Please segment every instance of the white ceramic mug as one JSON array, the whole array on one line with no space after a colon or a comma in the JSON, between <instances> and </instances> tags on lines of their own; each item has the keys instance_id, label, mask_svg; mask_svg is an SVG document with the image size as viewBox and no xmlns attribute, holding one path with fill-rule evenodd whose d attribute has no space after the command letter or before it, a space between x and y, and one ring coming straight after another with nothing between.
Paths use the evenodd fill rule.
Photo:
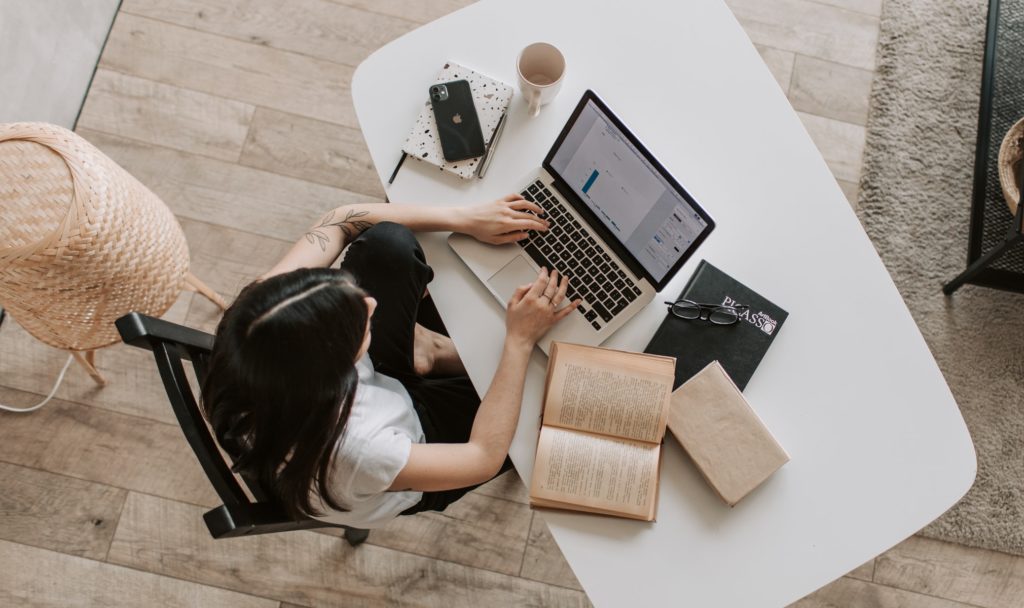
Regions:
<instances>
[{"instance_id":1,"label":"white ceramic mug","mask_svg":"<svg viewBox=\"0 0 1024 608\"><path fill-rule=\"evenodd\" d=\"M538 116L541 106L554 99L561 87L565 72L566 65L564 57L558 49L549 43L538 42L529 45L521 51L517 60L517 67L520 88L524 97L528 103L531 116Z\"/></svg>"}]
</instances>

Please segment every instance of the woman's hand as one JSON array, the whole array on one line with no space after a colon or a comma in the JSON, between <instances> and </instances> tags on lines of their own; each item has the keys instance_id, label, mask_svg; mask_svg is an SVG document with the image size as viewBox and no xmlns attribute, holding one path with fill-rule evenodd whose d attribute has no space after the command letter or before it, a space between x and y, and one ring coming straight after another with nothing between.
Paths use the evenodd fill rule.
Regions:
<instances>
[{"instance_id":1,"label":"woman's hand","mask_svg":"<svg viewBox=\"0 0 1024 608\"><path fill-rule=\"evenodd\" d=\"M506 325L508 338L530 348L555 324L573 312L580 305L580 300L575 300L559 310L559 306L565 301L568 284L568 277L559 277L557 270L549 272L543 267L534 283L519 286L508 303Z\"/></svg>"},{"instance_id":2,"label":"woman's hand","mask_svg":"<svg viewBox=\"0 0 1024 608\"><path fill-rule=\"evenodd\" d=\"M492 202L458 209L461 217L456 231L471 235L479 241L491 244L501 244L510 243L527 238L527 230L547 230L548 222L538 216L543 214L543 209L535 203L526 200L516 193Z\"/></svg>"}]
</instances>

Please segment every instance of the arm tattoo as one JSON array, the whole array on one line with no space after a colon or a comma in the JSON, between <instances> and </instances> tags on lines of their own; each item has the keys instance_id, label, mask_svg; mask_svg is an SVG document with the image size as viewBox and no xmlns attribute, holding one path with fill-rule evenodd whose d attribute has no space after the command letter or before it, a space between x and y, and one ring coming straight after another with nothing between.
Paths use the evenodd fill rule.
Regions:
<instances>
[{"instance_id":1,"label":"arm tattoo","mask_svg":"<svg viewBox=\"0 0 1024 608\"><path fill-rule=\"evenodd\" d=\"M351 240L373 225L373 222L359 219L368 215L369 211L348 210L343 219L335 221L335 210L331 210L322 220L319 224L304 235L306 240L311 244L319 244L322 251L326 251L326 245L330 242L330 238L324 229L330 227L336 227L340 228L347 240Z\"/></svg>"}]
</instances>

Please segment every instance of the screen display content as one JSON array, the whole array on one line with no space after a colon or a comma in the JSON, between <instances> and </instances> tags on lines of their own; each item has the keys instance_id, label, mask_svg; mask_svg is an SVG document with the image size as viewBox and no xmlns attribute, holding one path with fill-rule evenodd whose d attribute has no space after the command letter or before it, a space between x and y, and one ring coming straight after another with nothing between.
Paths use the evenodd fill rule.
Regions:
<instances>
[{"instance_id":1,"label":"screen display content","mask_svg":"<svg viewBox=\"0 0 1024 608\"><path fill-rule=\"evenodd\" d=\"M625 136L594 102L590 101L586 105L551 160L551 166L607 228L657 281L661 281L707 225L706 221Z\"/></svg>"}]
</instances>

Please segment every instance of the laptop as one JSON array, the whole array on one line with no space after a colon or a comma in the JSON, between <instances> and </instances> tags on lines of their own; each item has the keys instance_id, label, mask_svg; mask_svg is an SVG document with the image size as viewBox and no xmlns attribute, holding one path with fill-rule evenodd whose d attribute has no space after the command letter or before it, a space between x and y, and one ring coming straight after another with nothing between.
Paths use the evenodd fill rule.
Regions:
<instances>
[{"instance_id":1,"label":"laptop","mask_svg":"<svg viewBox=\"0 0 1024 608\"><path fill-rule=\"evenodd\" d=\"M550 225L549 231L530 231L529 238L514 244L497 246L484 244L466 235L454 234L448 240L453 250L504 306L518 286L533 282L542 266L570 277L567 301L582 299L579 310L560 322L537 344L546 354L553 340L597 346L651 302L714 228L713 220L594 93L587 90L539 168L531 173L520 190L522 196L543 208Z\"/></svg>"}]
</instances>

